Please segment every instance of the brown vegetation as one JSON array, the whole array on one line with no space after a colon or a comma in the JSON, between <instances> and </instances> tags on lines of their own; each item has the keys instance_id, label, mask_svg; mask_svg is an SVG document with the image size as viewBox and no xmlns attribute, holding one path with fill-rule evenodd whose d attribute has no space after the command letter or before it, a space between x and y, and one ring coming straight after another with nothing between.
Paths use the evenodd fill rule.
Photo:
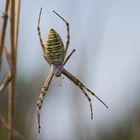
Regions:
<instances>
[{"instance_id":1,"label":"brown vegetation","mask_svg":"<svg viewBox=\"0 0 140 140\"><path fill-rule=\"evenodd\" d=\"M5 123L3 123L2 119L0 120L1 124L0 127L2 127L7 128L8 132L8 140L13 140L14 138L15 133L14 128L14 112L15 96L16 78L16 67L17 55L18 37L19 22L20 8L20 0L7 0L5 5L5 9L3 12L2 16L3 20L1 36L0 41L0 71L2 67L3 58L2 55L6 55L7 61L9 67L9 71L4 81L1 83L0 88L0 94L4 92L2 91L6 88L8 88L8 125ZM5 40L7 24L9 21L10 23L10 46L5 46ZM10 13L9 15L7 14Z\"/></svg>"}]
</instances>

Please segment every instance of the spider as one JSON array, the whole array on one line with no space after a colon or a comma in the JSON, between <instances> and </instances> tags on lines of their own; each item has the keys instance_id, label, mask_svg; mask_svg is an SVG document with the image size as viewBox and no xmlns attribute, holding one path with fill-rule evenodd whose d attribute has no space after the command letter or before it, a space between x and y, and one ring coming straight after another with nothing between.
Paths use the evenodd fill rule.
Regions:
<instances>
[{"instance_id":1,"label":"spider","mask_svg":"<svg viewBox=\"0 0 140 140\"><path fill-rule=\"evenodd\" d=\"M81 89L87 99L88 99L90 107L91 115L91 119L93 119L93 111L92 106L91 99L88 94L89 93L94 96L103 104L108 108L108 106L93 92L89 89L78 79L66 70L64 67L67 62L71 56L75 51L75 49L73 49L71 53L66 57L69 46L70 40L70 30L69 23L61 16L57 13L58 12L52 11L66 24L67 32L67 38L66 42L65 47L60 36L54 29L50 29L49 33L47 37L46 44L44 44L42 38L40 28L40 20L42 9L41 7L38 20L38 24L37 28L41 46L43 50L45 59L48 63L50 66L50 71L44 84L41 90L37 103L37 109L38 127L38 132L40 133L41 126L40 123L40 113L41 109L46 93L47 92L53 77L59 77L63 74L64 75L69 79L77 86Z\"/></svg>"}]
</instances>

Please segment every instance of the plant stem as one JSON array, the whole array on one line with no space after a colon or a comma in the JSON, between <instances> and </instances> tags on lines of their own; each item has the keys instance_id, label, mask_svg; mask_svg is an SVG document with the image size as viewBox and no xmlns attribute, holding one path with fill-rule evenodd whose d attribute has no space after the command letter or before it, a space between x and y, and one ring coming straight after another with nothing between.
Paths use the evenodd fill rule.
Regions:
<instances>
[{"instance_id":1,"label":"plant stem","mask_svg":"<svg viewBox=\"0 0 140 140\"><path fill-rule=\"evenodd\" d=\"M15 78L16 72L15 56L15 0L11 0L10 7L11 5L10 10L10 35L11 47L10 45L11 53L11 57L12 63L11 70L10 70L12 75L12 79L9 85L8 101L8 121L9 129L14 130L14 112L15 96L15 88L16 76ZM14 136L13 133L9 132L8 133L8 140L14 140Z\"/></svg>"},{"instance_id":2,"label":"plant stem","mask_svg":"<svg viewBox=\"0 0 140 140\"><path fill-rule=\"evenodd\" d=\"M2 59L2 54L4 46L5 37L7 24L8 15L8 11L9 5L10 0L6 0L5 11L4 13L3 11L3 22L2 29L2 33L0 41L0 69L1 71Z\"/></svg>"}]
</instances>

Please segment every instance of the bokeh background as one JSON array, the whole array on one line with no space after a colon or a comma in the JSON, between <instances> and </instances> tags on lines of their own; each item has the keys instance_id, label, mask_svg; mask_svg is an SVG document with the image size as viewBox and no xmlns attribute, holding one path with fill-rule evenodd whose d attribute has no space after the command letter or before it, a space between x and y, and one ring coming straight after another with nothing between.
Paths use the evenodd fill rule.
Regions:
<instances>
[{"instance_id":1,"label":"bokeh background","mask_svg":"<svg viewBox=\"0 0 140 140\"><path fill-rule=\"evenodd\" d=\"M70 0L22 0L21 3L20 29L19 34L18 57L17 72L16 99L15 124L15 129L23 135L26 139L35 140L33 139L48 140L106 140L140 140L140 134L140 64L140 1L136 0ZM41 112L41 133L39 136L37 130L36 103L42 86L49 72L49 66L44 59L37 32L37 23L39 12L41 7L43 7L41 22L41 30L44 42L50 28L54 28L61 36L64 42L66 41L66 26L57 16L53 14L52 10L56 11L66 19L70 24L70 29L71 39L69 53L72 49L76 49L75 53L71 58L65 67L70 72L80 79L82 81L102 99L109 107L107 110L94 96L92 99L94 115L94 119L90 121L90 113L89 104L83 93L70 81L66 78L63 79L61 88L57 83L54 77L46 97ZM0 95L0 114L7 120L7 91ZM0 79L2 80L7 71L8 67L5 63ZM5 4L5 0L0 0L0 13L2 13ZM1 133L0 139L6 138L6 131L1 129L0 135ZM9 38L8 35L5 42L7 47L9 44ZM2 24L2 20L0 18L0 28ZM6 32L10 32L8 28Z\"/></svg>"}]
</instances>

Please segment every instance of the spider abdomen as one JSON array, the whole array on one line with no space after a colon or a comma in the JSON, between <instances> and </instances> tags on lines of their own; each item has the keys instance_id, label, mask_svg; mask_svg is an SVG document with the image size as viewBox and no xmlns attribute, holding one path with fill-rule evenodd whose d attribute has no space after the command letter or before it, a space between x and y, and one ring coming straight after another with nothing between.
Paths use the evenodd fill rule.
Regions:
<instances>
[{"instance_id":1,"label":"spider abdomen","mask_svg":"<svg viewBox=\"0 0 140 140\"><path fill-rule=\"evenodd\" d=\"M46 42L44 50L44 56L48 63L51 64L58 65L62 65L62 64L64 60L65 52L63 43L61 38L57 32L53 29L50 29Z\"/></svg>"}]
</instances>

